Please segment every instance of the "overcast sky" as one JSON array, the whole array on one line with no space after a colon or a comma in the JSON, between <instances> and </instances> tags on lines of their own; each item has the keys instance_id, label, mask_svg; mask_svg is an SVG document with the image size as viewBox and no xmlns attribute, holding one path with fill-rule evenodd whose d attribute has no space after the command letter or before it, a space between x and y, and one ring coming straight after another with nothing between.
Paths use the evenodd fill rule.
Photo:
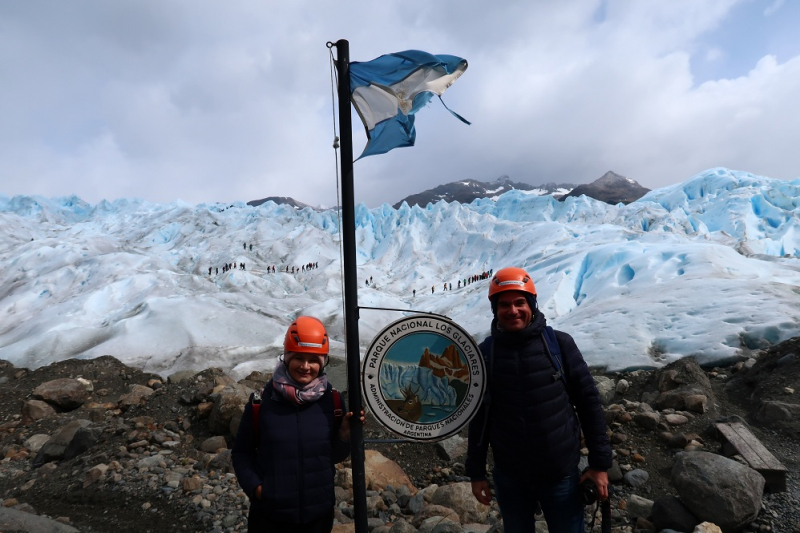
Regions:
<instances>
[{"instance_id":1,"label":"overcast sky","mask_svg":"<svg viewBox=\"0 0 800 533\"><path fill-rule=\"evenodd\" d=\"M443 95L446 105L473 123L468 127L451 116L436 99L417 115L417 146L363 159L354 165L356 200L372 207L457 179L493 180L503 175L532 184L552 182L590 183L610 169L652 189L679 182L709 167L723 166L783 180L800 177L800 2L793 0L675 0L654 2L635 0L529 0L488 3L479 0L292 2L184 0L7 0L0 5L0 194L77 195L91 203L129 196L163 203L179 199L195 204L287 196L314 205L336 205L336 159L332 146L334 121L328 40L349 39L352 61L367 61L385 53L414 49L468 59L469 70ZM353 114L354 152L359 154L367 140L357 115Z\"/></svg>"}]
</instances>

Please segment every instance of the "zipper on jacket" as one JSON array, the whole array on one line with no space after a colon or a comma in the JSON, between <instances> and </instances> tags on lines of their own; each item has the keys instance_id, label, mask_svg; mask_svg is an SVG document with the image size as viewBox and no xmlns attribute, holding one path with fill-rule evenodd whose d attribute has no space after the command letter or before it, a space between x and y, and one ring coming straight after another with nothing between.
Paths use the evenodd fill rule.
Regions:
<instances>
[{"instance_id":1,"label":"zipper on jacket","mask_svg":"<svg viewBox=\"0 0 800 533\"><path fill-rule=\"evenodd\" d=\"M299 500L297 523L301 524L303 515L305 510L304 493L304 475L305 470L304 465L303 435L301 434L302 428L300 417L300 406L296 404L295 409L296 420L298 431L298 444L301 448L299 455L299 472L298 470L299 481L298 485L299 489L299 494L300 502Z\"/></svg>"},{"instance_id":2,"label":"zipper on jacket","mask_svg":"<svg viewBox=\"0 0 800 533\"><path fill-rule=\"evenodd\" d=\"M479 440L479 446L482 446L486 437L487 428L490 416L490 410L492 405L491 398L491 391L494 357L494 341L493 339L490 351L489 364L489 371L487 377L487 385L486 390L488 394L489 403L485 403L486 393L484 399L485 406L483 426L481 432L481 436Z\"/></svg>"}]
</instances>

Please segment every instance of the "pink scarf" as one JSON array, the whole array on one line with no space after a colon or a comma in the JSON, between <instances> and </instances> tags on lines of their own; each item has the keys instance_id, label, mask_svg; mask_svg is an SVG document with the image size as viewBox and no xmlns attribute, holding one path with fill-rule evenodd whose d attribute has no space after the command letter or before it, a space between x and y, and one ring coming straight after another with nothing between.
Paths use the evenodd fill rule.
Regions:
<instances>
[{"instance_id":1,"label":"pink scarf","mask_svg":"<svg viewBox=\"0 0 800 533\"><path fill-rule=\"evenodd\" d=\"M288 372L286 365L279 362L273 374L273 388L281 394L286 399L296 404L301 404L312 403L320 399L326 392L328 385L327 375L322 374L306 385L301 385L291 378Z\"/></svg>"}]
</instances>

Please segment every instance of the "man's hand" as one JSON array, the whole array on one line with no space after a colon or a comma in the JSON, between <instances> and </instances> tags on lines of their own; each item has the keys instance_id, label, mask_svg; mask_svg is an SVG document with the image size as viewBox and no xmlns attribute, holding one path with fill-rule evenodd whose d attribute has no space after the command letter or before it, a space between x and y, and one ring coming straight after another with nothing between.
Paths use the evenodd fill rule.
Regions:
<instances>
[{"instance_id":1,"label":"man's hand","mask_svg":"<svg viewBox=\"0 0 800 533\"><path fill-rule=\"evenodd\" d=\"M261 500L262 489L262 485L258 485L255 490L255 495L256 499Z\"/></svg>"},{"instance_id":2,"label":"man's hand","mask_svg":"<svg viewBox=\"0 0 800 533\"><path fill-rule=\"evenodd\" d=\"M488 481L484 480L482 481L472 481L471 484L472 492L476 499L481 503L485 505L490 505L492 499L489 486Z\"/></svg>"},{"instance_id":3,"label":"man's hand","mask_svg":"<svg viewBox=\"0 0 800 533\"><path fill-rule=\"evenodd\" d=\"M589 469L580 477L580 482L584 481L584 479L589 478L594 482L598 489L599 501L604 501L609 497L608 488L608 476L606 472Z\"/></svg>"}]
</instances>

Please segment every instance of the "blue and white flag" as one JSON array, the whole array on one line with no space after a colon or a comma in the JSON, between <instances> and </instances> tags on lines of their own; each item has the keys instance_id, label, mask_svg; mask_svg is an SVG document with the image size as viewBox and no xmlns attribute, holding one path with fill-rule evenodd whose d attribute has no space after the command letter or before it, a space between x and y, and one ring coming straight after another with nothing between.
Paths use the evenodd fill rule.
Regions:
<instances>
[{"instance_id":1,"label":"blue and white flag","mask_svg":"<svg viewBox=\"0 0 800 533\"><path fill-rule=\"evenodd\" d=\"M435 55L415 50L410 50L381 56L369 62L351 62L350 67L350 87L351 99L367 131L368 142L359 159L371 155L383 154L394 148L415 145L414 114L428 103L434 94L440 97L464 72L468 66L466 60L452 55ZM453 111L447 110L466 124L471 124Z\"/></svg>"}]
</instances>

